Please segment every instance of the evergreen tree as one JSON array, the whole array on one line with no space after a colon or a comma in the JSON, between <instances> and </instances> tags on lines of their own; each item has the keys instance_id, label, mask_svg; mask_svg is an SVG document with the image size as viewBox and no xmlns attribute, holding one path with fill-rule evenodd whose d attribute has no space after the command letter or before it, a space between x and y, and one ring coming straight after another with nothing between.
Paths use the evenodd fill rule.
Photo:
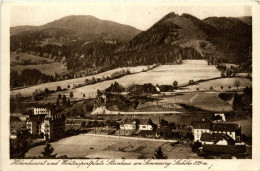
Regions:
<instances>
[{"instance_id":1,"label":"evergreen tree","mask_svg":"<svg viewBox=\"0 0 260 171\"><path fill-rule=\"evenodd\" d=\"M155 149L155 153L153 159L167 159L168 157L168 156L164 154L160 146L156 151Z\"/></svg>"},{"instance_id":2,"label":"evergreen tree","mask_svg":"<svg viewBox=\"0 0 260 171\"><path fill-rule=\"evenodd\" d=\"M67 104L66 100L66 96L64 94L62 100L62 105L66 105Z\"/></svg>"},{"instance_id":3,"label":"evergreen tree","mask_svg":"<svg viewBox=\"0 0 260 171\"><path fill-rule=\"evenodd\" d=\"M72 97L74 96L72 92L70 92L70 98L74 98Z\"/></svg>"},{"instance_id":4,"label":"evergreen tree","mask_svg":"<svg viewBox=\"0 0 260 171\"><path fill-rule=\"evenodd\" d=\"M67 104L70 105L70 99L68 98Z\"/></svg>"},{"instance_id":5,"label":"evergreen tree","mask_svg":"<svg viewBox=\"0 0 260 171\"><path fill-rule=\"evenodd\" d=\"M10 143L10 158L12 159L16 158L21 159L25 158L25 154L29 151L29 145L26 139L22 139L18 140L11 140Z\"/></svg>"},{"instance_id":6,"label":"evergreen tree","mask_svg":"<svg viewBox=\"0 0 260 171\"><path fill-rule=\"evenodd\" d=\"M175 80L173 83L173 87L175 87L175 89L178 85L178 81Z\"/></svg>"},{"instance_id":7,"label":"evergreen tree","mask_svg":"<svg viewBox=\"0 0 260 171\"><path fill-rule=\"evenodd\" d=\"M43 155L43 158L56 158L56 155L58 154L53 154L54 150L54 148L50 145L52 144L47 143L46 147L45 147L43 152L40 153Z\"/></svg>"},{"instance_id":8,"label":"evergreen tree","mask_svg":"<svg viewBox=\"0 0 260 171\"><path fill-rule=\"evenodd\" d=\"M59 105L59 99L57 99L56 104L58 107Z\"/></svg>"},{"instance_id":9,"label":"evergreen tree","mask_svg":"<svg viewBox=\"0 0 260 171\"><path fill-rule=\"evenodd\" d=\"M238 108L240 108L242 104L241 103L241 99L237 93L236 93L234 97L233 104L233 110L236 111L240 109Z\"/></svg>"}]
</instances>

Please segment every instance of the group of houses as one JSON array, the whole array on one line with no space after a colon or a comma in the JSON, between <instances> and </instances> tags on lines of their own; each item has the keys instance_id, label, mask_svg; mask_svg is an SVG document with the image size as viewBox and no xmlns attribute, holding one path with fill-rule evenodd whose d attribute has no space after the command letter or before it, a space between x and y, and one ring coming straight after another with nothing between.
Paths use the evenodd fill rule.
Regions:
<instances>
[{"instance_id":1,"label":"group of houses","mask_svg":"<svg viewBox=\"0 0 260 171\"><path fill-rule=\"evenodd\" d=\"M166 126L160 125L160 119L159 119L157 124L156 120L154 123L151 119L134 119L128 118L120 122L120 127L119 131L123 132L125 136L126 135L131 135L128 133L132 133L135 135L139 135L143 137L153 138L157 138L162 137L167 139L169 138L173 138L174 134L174 131L176 134L176 131L183 132L183 131L187 133L187 130L176 130L176 127L174 130L168 126Z\"/></svg>"},{"instance_id":2,"label":"group of houses","mask_svg":"<svg viewBox=\"0 0 260 171\"><path fill-rule=\"evenodd\" d=\"M120 128L120 129L127 130L138 130L142 131L140 130L152 131L154 129L155 125L152 121L151 119L139 119L141 120L135 119L127 119L122 122L121 121Z\"/></svg>"},{"instance_id":3,"label":"group of houses","mask_svg":"<svg viewBox=\"0 0 260 171\"><path fill-rule=\"evenodd\" d=\"M236 123L232 123L226 122L222 120L223 121L193 121L191 124L193 128L194 142L199 142L203 145L200 148L201 151L207 154L214 155L225 154L237 156L235 155L244 155L246 151L246 144L244 143L240 140L241 132L241 126Z\"/></svg>"}]
</instances>

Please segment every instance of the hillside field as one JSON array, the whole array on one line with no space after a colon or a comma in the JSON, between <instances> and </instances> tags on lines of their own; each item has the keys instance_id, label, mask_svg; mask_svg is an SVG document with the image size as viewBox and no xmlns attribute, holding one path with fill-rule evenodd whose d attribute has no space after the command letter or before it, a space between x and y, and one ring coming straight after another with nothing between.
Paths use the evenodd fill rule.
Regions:
<instances>
[{"instance_id":1,"label":"hillside field","mask_svg":"<svg viewBox=\"0 0 260 171\"><path fill-rule=\"evenodd\" d=\"M199 83L200 84L194 85L193 85L185 87L186 90L192 91L196 91L197 89L202 90L210 90L211 86L212 87L214 91L236 91L238 87L234 86L234 82L238 80L241 84L239 85L239 89L241 89L252 86L252 82L250 79L241 77L232 77L230 78L221 78L207 81ZM220 87L223 86L223 89ZM230 86L231 88L228 87Z\"/></svg>"},{"instance_id":2,"label":"hillside field","mask_svg":"<svg viewBox=\"0 0 260 171\"><path fill-rule=\"evenodd\" d=\"M25 88L17 90L13 90L11 93L11 95L15 95L19 93L20 93L25 96L31 96L33 92L37 89L39 89L43 90L46 88L48 88L50 90L56 90L57 88L57 86L61 86L62 89L67 88L69 84L71 88L72 88L74 84L80 84L84 83L86 79L92 80L92 77L99 78L110 76L114 73L118 71L120 71L128 69L132 73L140 72L144 69L147 69L147 66L138 66L136 67L129 67L119 68L111 70L101 73L89 76L78 78L53 82L40 84L38 85ZM104 85L104 83L109 86L111 84L107 84L107 82L113 83L113 82L119 80L117 79L113 80L112 80L94 84L92 85L84 86L87 87L87 88L92 86L95 87L99 87L99 85ZM107 87L102 86L99 88L95 88L95 94L97 89L99 89L101 90ZM75 89L73 90L71 89L67 91L66 90L65 93L69 93L70 91L74 91L78 89ZM60 93L64 93L65 92L60 92Z\"/></svg>"},{"instance_id":3,"label":"hillside field","mask_svg":"<svg viewBox=\"0 0 260 171\"><path fill-rule=\"evenodd\" d=\"M11 70L16 71L20 74L24 69L36 69L40 71L42 73L48 75L55 75L55 71L58 74L65 72L65 68L64 65L58 62L55 62L53 59L45 58L37 56L24 53L21 53L17 54L13 52L10 53ZM30 61L36 64L25 65L21 65L21 64L23 60L32 60ZM19 60L16 59L17 56L19 56ZM45 61L44 63L41 61Z\"/></svg>"},{"instance_id":4,"label":"hillside field","mask_svg":"<svg viewBox=\"0 0 260 171\"><path fill-rule=\"evenodd\" d=\"M154 85L158 84L161 85L166 84L171 85L176 80L178 81L179 85L183 84L187 84L191 80L195 80L215 78L220 76L220 72L213 66L209 66L206 61L202 60L186 60L183 64L179 65L162 65L146 72L142 72L132 75L128 75L118 79L106 81L99 83L78 88L64 92L67 96L72 90L75 98L83 99L83 94L86 94L86 98L90 97L95 97L98 89L103 90L110 86L110 85L116 81L123 86L127 87L132 84L141 84L150 83Z\"/></svg>"},{"instance_id":5,"label":"hillside field","mask_svg":"<svg viewBox=\"0 0 260 171\"><path fill-rule=\"evenodd\" d=\"M162 100L160 100L159 104L167 103L168 104L174 103L187 105L189 106L193 106L202 109L206 111L213 112L229 112L233 110L232 106L227 102L220 99L218 96L219 93L211 92L205 93L201 93L197 92L199 93L188 93L172 96L174 97L166 97Z\"/></svg>"}]
</instances>

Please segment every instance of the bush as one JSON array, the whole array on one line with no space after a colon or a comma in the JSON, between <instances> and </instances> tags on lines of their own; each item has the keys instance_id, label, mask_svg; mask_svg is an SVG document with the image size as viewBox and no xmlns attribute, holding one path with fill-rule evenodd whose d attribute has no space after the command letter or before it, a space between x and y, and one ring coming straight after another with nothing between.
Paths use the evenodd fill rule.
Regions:
<instances>
[{"instance_id":1,"label":"bush","mask_svg":"<svg viewBox=\"0 0 260 171\"><path fill-rule=\"evenodd\" d=\"M57 89L55 90L60 91L62 90L61 87L62 86L57 86Z\"/></svg>"}]
</instances>

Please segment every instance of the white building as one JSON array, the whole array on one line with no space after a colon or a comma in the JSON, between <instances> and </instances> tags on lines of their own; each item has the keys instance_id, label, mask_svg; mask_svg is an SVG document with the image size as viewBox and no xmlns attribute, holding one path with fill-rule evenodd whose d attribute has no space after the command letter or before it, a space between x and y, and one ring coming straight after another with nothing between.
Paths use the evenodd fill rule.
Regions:
<instances>
[{"instance_id":1,"label":"white building","mask_svg":"<svg viewBox=\"0 0 260 171\"><path fill-rule=\"evenodd\" d=\"M135 130L137 128L136 125L137 127L136 122L135 120L127 119L125 121L124 120L122 124L120 124L120 129L127 130Z\"/></svg>"},{"instance_id":2,"label":"white building","mask_svg":"<svg viewBox=\"0 0 260 171\"><path fill-rule=\"evenodd\" d=\"M222 133L203 133L200 140L203 145L207 144L222 145L234 145L235 143L234 139L227 135Z\"/></svg>"},{"instance_id":3,"label":"white building","mask_svg":"<svg viewBox=\"0 0 260 171\"><path fill-rule=\"evenodd\" d=\"M44 114L49 116L50 114L51 116L51 109L50 108L42 107L35 107L34 110L34 115Z\"/></svg>"},{"instance_id":4,"label":"white building","mask_svg":"<svg viewBox=\"0 0 260 171\"><path fill-rule=\"evenodd\" d=\"M240 137L240 133L241 129L240 126L235 123L213 123L209 121L193 121L191 125L192 125L193 129L194 141L201 141L201 135L204 133L218 133L225 134L229 136L233 139L236 140L236 137Z\"/></svg>"},{"instance_id":5,"label":"white building","mask_svg":"<svg viewBox=\"0 0 260 171\"><path fill-rule=\"evenodd\" d=\"M107 114L111 112L107 110L105 106L100 106L102 107L97 107L96 109L91 112L91 114Z\"/></svg>"},{"instance_id":6,"label":"white building","mask_svg":"<svg viewBox=\"0 0 260 171\"><path fill-rule=\"evenodd\" d=\"M210 121L193 121L191 124L193 128L194 141L200 141L202 133L210 133L211 123Z\"/></svg>"},{"instance_id":7,"label":"white building","mask_svg":"<svg viewBox=\"0 0 260 171\"><path fill-rule=\"evenodd\" d=\"M138 128L140 130L153 130L153 122L149 119L144 119L140 120L140 122Z\"/></svg>"},{"instance_id":8,"label":"white building","mask_svg":"<svg viewBox=\"0 0 260 171\"><path fill-rule=\"evenodd\" d=\"M27 129L29 130L30 134L35 135L44 139L56 139L60 138L64 136L65 128L65 123L66 117L60 114L56 114L55 111L55 106L51 105L47 107L40 107L38 106L34 108L34 115L29 116L28 120L27 121Z\"/></svg>"}]
</instances>

